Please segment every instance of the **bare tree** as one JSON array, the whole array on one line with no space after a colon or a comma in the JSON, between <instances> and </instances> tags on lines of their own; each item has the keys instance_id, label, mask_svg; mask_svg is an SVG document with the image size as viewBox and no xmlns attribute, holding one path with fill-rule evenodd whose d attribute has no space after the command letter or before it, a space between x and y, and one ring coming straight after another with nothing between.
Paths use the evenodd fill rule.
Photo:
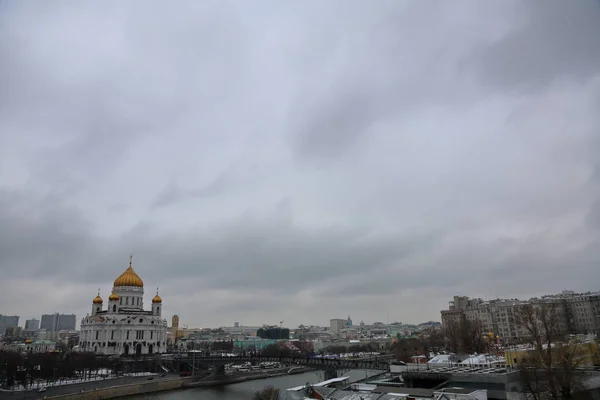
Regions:
<instances>
[{"instance_id":1,"label":"bare tree","mask_svg":"<svg viewBox=\"0 0 600 400\"><path fill-rule=\"evenodd\" d=\"M463 319L460 324L460 336L461 352L466 353L486 353L489 349L489 343L485 341L483 326L479 320L471 320Z\"/></svg>"},{"instance_id":2,"label":"bare tree","mask_svg":"<svg viewBox=\"0 0 600 400\"><path fill-rule=\"evenodd\" d=\"M535 400L563 400L572 398L574 390L579 387L581 375L579 368L582 362L580 343L575 340L567 340L561 325L559 305L554 302L541 302L521 306L516 315L517 325L521 327L527 343L531 348L527 355L520 360L519 367L521 374L521 378L527 396Z\"/></svg>"},{"instance_id":3,"label":"bare tree","mask_svg":"<svg viewBox=\"0 0 600 400\"><path fill-rule=\"evenodd\" d=\"M279 389L272 386L267 386L261 390L254 393L253 400L278 400L279 396Z\"/></svg>"},{"instance_id":4,"label":"bare tree","mask_svg":"<svg viewBox=\"0 0 600 400\"><path fill-rule=\"evenodd\" d=\"M444 332L438 328L433 327L431 328L425 329L420 333L419 338L422 344L423 348L422 353L427 357L429 357L430 352L436 353L440 351L445 347L445 343Z\"/></svg>"},{"instance_id":5,"label":"bare tree","mask_svg":"<svg viewBox=\"0 0 600 400\"><path fill-rule=\"evenodd\" d=\"M445 324L443 328L443 333L447 344L447 348L454 353L458 353L460 348L460 322L456 320L452 319Z\"/></svg>"},{"instance_id":6,"label":"bare tree","mask_svg":"<svg viewBox=\"0 0 600 400\"><path fill-rule=\"evenodd\" d=\"M443 333L446 340L447 348L454 353L485 353L489 348L489 343L485 342L483 326L479 320L469 320L464 317L458 320L450 320L444 327Z\"/></svg>"}]
</instances>

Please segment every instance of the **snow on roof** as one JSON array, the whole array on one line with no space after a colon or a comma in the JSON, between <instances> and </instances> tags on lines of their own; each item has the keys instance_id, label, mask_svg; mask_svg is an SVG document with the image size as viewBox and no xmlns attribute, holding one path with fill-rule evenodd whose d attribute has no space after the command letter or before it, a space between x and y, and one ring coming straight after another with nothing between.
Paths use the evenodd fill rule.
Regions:
<instances>
[{"instance_id":1,"label":"snow on roof","mask_svg":"<svg viewBox=\"0 0 600 400\"><path fill-rule=\"evenodd\" d=\"M336 383L338 383L346 381L350 379L350 377L337 377L339 378L335 378L318 383L313 385L315 387L324 387L331 384Z\"/></svg>"},{"instance_id":2,"label":"snow on roof","mask_svg":"<svg viewBox=\"0 0 600 400\"><path fill-rule=\"evenodd\" d=\"M488 354L474 354L460 363L466 365L481 364L502 363L506 363L506 358Z\"/></svg>"},{"instance_id":3,"label":"snow on roof","mask_svg":"<svg viewBox=\"0 0 600 400\"><path fill-rule=\"evenodd\" d=\"M430 360L429 359L428 364L449 364L455 362L456 362L455 357L454 355L450 354L439 354L441 355L437 355Z\"/></svg>"}]
</instances>

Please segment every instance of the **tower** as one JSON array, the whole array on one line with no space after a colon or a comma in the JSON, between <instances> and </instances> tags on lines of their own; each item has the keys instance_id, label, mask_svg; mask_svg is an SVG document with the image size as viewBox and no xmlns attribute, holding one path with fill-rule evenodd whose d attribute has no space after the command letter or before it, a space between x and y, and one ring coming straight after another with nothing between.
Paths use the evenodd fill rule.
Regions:
<instances>
[{"instance_id":1,"label":"tower","mask_svg":"<svg viewBox=\"0 0 600 400\"><path fill-rule=\"evenodd\" d=\"M132 256L130 256L129 267L113 282L113 291L119 298L118 308L122 308L143 310L143 305L144 285L143 281L133 269L132 264Z\"/></svg>"},{"instance_id":2,"label":"tower","mask_svg":"<svg viewBox=\"0 0 600 400\"><path fill-rule=\"evenodd\" d=\"M94 315L99 312L102 311L103 300L100 296L100 289L98 289L98 293L96 297L93 299L92 304L92 311L91 315Z\"/></svg>"},{"instance_id":3,"label":"tower","mask_svg":"<svg viewBox=\"0 0 600 400\"><path fill-rule=\"evenodd\" d=\"M172 320L172 326L171 328L172 332L173 342L176 342L177 341L177 337L179 325L179 316L177 315L173 315Z\"/></svg>"},{"instance_id":4,"label":"tower","mask_svg":"<svg viewBox=\"0 0 600 400\"><path fill-rule=\"evenodd\" d=\"M153 297L152 302L152 309L153 315L160 316L161 314L162 300L158 293L158 288L155 296Z\"/></svg>"},{"instance_id":5,"label":"tower","mask_svg":"<svg viewBox=\"0 0 600 400\"><path fill-rule=\"evenodd\" d=\"M118 312L119 306L120 297L114 291L109 295L108 300L109 300L108 307L108 312L111 313L115 314Z\"/></svg>"}]
</instances>

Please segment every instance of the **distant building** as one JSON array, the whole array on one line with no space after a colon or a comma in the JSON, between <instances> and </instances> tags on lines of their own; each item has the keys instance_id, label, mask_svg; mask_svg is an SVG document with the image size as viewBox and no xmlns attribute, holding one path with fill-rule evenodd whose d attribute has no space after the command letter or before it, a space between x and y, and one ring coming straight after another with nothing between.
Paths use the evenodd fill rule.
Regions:
<instances>
[{"instance_id":1,"label":"distant building","mask_svg":"<svg viewBox=\"0 0 600 400\"><path fill-rule=\"evenodd\" d=\"M15 316L0 315L0 334L4 335L6 330L9 328L13 327L17 327L19 322L19 316L13 315Z\"/></svg>"},{"instance_id":2,"label":"distant building","mask_svg":"<svg viewBox=\"0 0 600 400\"><path fill-rule=\"evenodd\" d=\"M53 314L48 314L42 315L40 329L45 329L46 331L53 332L64 330L70 331L71 330L75 330L76 326L76 314L63 314L55 313Z\"/></svg>"},{"instance_id":3,"label":"distant building","mask_svg":"<svg viewBox=\"0 0 600 400\"><path fill-rule=\"evenodd\" d=\"M173 342L176 342L178 338L179 324L179 316L177 315L173 315L172 317L171 330L171 335Z\"/></svg>"},{"instance_id":4,"label":"distant building","mask_svg":"<svg viewBox=\"0 0 600 400\"><path fill-rule=\"evenodd\" d=\"M579 294L571 291L564 291L559 294L544 296L540 298L533 298L526 301L515 299L499 299L487 301L477 298L471 298L464 296L454 296L447 310L441 310L442 325L446 326L463 321L479 321L484 332L488 332L501 339L510 342L514 341L527 335L525 328L519 325L517 315L524 305L551 304L555 307L557 315L557 327L562 334L600 334L600 314L596 312L600 307L600 292Z\"/></svg>"},{"instance_id":5,"label":"distant building","mask_svg":"<svg viewBox=\"0 0 600 400\"><path fill-rule=\"evenodd\" d=\"M345 327L347 321L344 319L331 319L330 322L330 326L331 330L334 335L340 335L341 332Z\"/></svg>"},{"instance_id":6,"label":"distant building","mask_svg":"<svg viewBox=\"0 0 600 400\"><path fill-rule=\"evenodd\" d=\"M350 316L349 314L345 325L346 328L352 328L353 324L352 319L351 320Z\"/></svg>"},{"instance_id":7,"label":"distant building","mask_svg":"<svg viewBox=\"0 0 600 400\"><path fill-rule=\"evenodd\" d=\"M8 351L23 352L42 353L55 351L56 347L56 343L53 341L42 340L38 340L33 342L29 341L25 343L12 343L6 347Z\"/></svg>"},{"instance_id":8,"label":"distant building","mask_svg":"<svg viewBox=\"0 0 600 400\"><path fill-rule=\"evenodd\" d=\"M261 338L266 339L270 339L274 340L281 339L290 339L290 331L288 328L274 327L267 327L258 329L256 335Z\"/></svg>"},{"instance_id":9,"label":"distant building","mask_svg":"<svg viewBox=\"0 0 600 400\"><path fill-rule=\"evenodd\" d=\"M8 338L17 338L21 337L22 332L22 328L17 326L10 326L4 331L4 336Z\"/></svg>"},{"instance_id":10,"label":"distant building","mask_svg":"<svg viewBox=\"0 0 600 400\"><path fill-rule=\"evenodd\" d=\"M31 319L26 320L24 330L29 332L36 331L40 329L40 320L33 318Z\"/></svg>"}]
</instances>

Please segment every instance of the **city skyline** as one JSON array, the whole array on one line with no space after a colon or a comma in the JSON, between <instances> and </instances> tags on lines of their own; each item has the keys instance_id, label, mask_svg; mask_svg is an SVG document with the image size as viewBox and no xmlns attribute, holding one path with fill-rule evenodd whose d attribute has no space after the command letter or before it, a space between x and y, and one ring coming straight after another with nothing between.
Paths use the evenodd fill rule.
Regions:
<instances>
[{"instance_id":1,"label":"city skyline","mask_svg":"<svg viewBox=\"0 0 600 400\"><path fill-rule=\"evenodd\" d=\"M165 300L163 316L179 315L187 326L215 326L241 321L297 326L302 323L326 324L332 317L415 322L440 319L439 312L454 295L525 298L569 289L581 292L598 290L600 230L600 58L596 38L600 36L600 6L593 0L526 2L516 0L448 2L370 2L335 1L291 4L180 1L175 8L147 0L142 8L130 3L0 2L0 290L6 297L1 313L31 316L53 309L85 316L99 287L104 298L109 296L113 278L125 269L132 252L134 269L153 287L146 288L145 303L149 303L157 285Z\"/></svg>"}]
</instances>

